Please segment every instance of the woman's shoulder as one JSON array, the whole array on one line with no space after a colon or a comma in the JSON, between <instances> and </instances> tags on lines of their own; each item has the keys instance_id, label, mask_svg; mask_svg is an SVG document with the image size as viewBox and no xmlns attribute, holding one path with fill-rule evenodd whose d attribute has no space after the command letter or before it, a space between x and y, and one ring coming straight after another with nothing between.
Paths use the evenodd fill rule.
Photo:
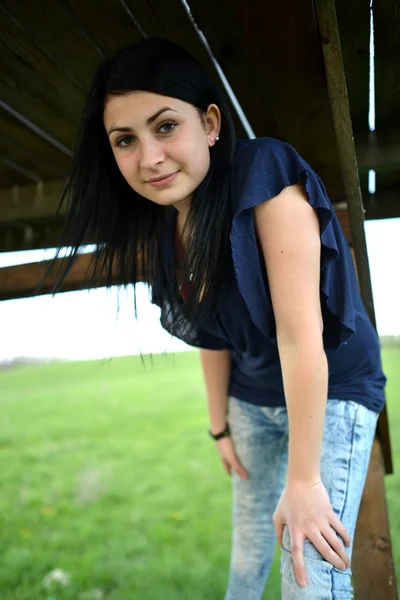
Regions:
<instances>
[{"instance_id":1,"label":"woman's shoulder","mask_svg":"<svg viewBox=\"0 0 400 600\"><path fill-rule=\"evenodd\" d=\"M241 140L237 142L231 177L231 189L234 214L241 210L254 206L260 202L278 194L287 185L298 183L302 171L310 170L309 166L289 143L271 137L262 137L249 140Z\"/></svg>"},{"instance_id":2,"label":"woman's shoulder","mask_svg":"<svg viewBox=\"0 0 400 600\"><path fill-rule=\"evenodd\" d=\"M294 147L287 142L271 137L259 137L257 138L237 141L235 155L234 164L238 167L242 161L251 162L258 158L261 159L270 158L292 154L300 157Z\"/></svg>"}]
</instances>

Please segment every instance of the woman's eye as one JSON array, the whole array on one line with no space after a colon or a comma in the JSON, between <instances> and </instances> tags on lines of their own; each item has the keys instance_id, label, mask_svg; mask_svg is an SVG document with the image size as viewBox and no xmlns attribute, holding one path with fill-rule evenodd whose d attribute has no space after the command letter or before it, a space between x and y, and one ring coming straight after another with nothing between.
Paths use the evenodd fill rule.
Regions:
<instances>
[{"instance_id":1,"label":"woman's eye","mask_svg":"<svg viewBox=\"0 0 400 600\"><path fill-rule=\"evenodd\" d=\"M133 138L133 136L127 136L117 139L116 144L119 147L126 147L132 142Z\"/></svg>"},{"instance_id":2,"label":"woman's eye","mask_svg":"<svg viewBox=\"0 0 400 600\"><path fill-rule=\"evenodd\" d=\"M177 123L170 121L171 122L166 122L161 125L158 130L158 132L165 133L170 133L177 125Z\"/></svg>"}]
</instances>

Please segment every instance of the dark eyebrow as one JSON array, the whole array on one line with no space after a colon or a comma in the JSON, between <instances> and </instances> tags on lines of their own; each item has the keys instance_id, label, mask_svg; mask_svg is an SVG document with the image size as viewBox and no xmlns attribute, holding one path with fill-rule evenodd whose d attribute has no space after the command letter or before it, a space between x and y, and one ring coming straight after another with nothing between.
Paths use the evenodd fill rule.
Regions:
<instances>
[{"instance_id":1,"label":"dark eyebrow","mask_svg":"<svg viewBox=\"0 0 400 600\"><path fill-rule=\"evenodd\" d=\"M163 107L154 114L147 119L147 125L149 125L153 123L163 112L170 111L177 112L179 112L169 107ZM108 135L115 131L124 132L130 132L133 130L129 127L124 127L112 126L108 132Z\"/></svg>"}]
</instances>

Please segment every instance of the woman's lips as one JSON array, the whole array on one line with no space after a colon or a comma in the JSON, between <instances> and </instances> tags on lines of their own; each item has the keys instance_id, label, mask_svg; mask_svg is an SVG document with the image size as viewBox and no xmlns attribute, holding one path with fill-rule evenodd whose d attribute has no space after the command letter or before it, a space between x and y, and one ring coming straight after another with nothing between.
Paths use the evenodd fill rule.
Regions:
<instances>
[{"instance_id":1,"label":"woman's lips","mask_svg":"<svg viewBox=\"0 0 400 600\"><path fill-rule=\"evenodd\" d=\"M170 184L171 182L175 180L179 173L179 171L177 172L172 174L160 180L156 181L148 181L147 183L153 186L154 187L163 187Z\"/></svg>"}]
</instances>

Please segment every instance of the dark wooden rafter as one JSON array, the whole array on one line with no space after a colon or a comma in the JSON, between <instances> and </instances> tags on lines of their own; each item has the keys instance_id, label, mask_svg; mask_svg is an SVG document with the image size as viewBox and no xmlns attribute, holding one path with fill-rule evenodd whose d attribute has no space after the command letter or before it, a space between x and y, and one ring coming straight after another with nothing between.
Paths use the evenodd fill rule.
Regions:
<instances>
[{"instance_id":1,"label":"dark wooden rafter","mask_svg":"<svg viewBox=\"0 0 400 600\"><path fill-rule=\"evenodd\" d=\"M335 0L315 0L316 9L325 63L327 82L338 146L342 173L345 188L359 282L362 297L372 322L376 326L364 228L363 224L364 220L361 191L359 180L346 82L335 5ZM383 484L383 469L379 472L381 486L377 491L376 484L372 487L374 481L371 471L383 452L386 472L392 473L392 459L386 406L379 418L376 441L370 465L370 470L365 489L365 499L360 508L360 516L355 540L356 544L353 559L353 571L357 589L357 599L371 598L389 600L397 600L397 594L389 528ZM376 526L372 532L365 529L366 509L369 517L374 519ZM381 576L372 581L364 575L367 571L378 571ZM381 504L366 501L371 493L376 493ZM369 554L365 554L365 542L371 536ZM386 540L384 548L378 542L382 536Z\"/></svg>"}]
</instances>

